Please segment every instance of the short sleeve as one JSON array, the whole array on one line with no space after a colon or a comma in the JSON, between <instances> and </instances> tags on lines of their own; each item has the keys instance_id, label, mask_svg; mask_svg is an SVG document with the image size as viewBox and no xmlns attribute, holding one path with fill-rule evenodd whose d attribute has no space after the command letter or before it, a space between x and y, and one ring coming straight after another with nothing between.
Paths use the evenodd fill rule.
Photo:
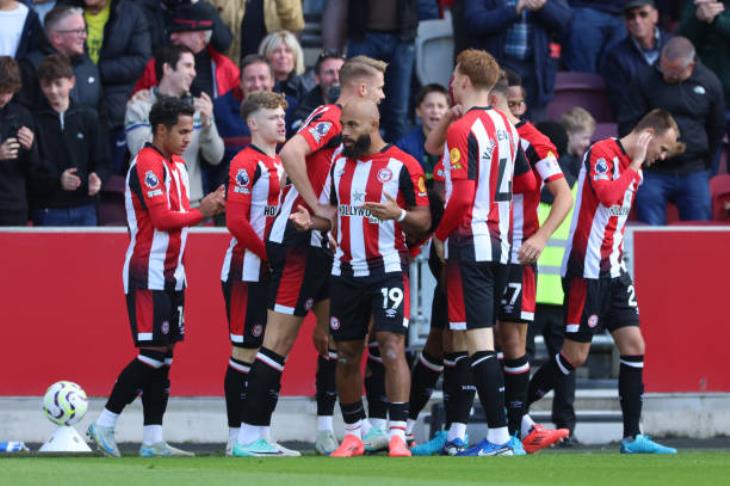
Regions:
<instances>
[{"instance_id":1,"label":"short sleeve","mask_svg":"<svg viewBox=\"0 0 730 486\"><path fill-rule=\"evenodd\" d=\"M148 208L163 204L167 204L166 173L163 160L147 151L137 156L136 169L136 180L130 180L130 184L131 188L143 202L144 206Z\"/></svg>"},{"instance_id":2,"label":"short sleeve","mask_svg":"<svg viewBox=\"0 0 730 486\"><path fill-rule=\"evenodd\" d=\"M521 147L519 147L516 154L513 182L513 193L518 194L525 194L530 192L539 190L540 183L533 172L532 168L529 163L525 153Z\"/></svg>"},{"instance_id":3,"label":"short sleeve","mask_svg":"<svg viewBox=\"0 0 730 486\"><path fill-rule=\"evenodd\" d=\"M400 174L399 185L399 191L403 196L404 201L407 207L424 206L429 207L429 201L426 187L425 176L422 168L413 158L404 160L404 164Z\"/></svg>"},{"instance_id":4,"label":"short sleeve","mask_svg":"<svg viewBox=\"0 0 730 486\"><path fill-rule=\"evenodd\" d=\"M329 110L325 112L314 116L305 124L301 127L297 133L303 137L307 142L311 151L314 152L328 146L333 139L341 133L339 117L335 110Z\"/></svg>"},{"instance_id":5,"label":"short sleeve","mask_svg":"<svg viewBox=\"0 0 730 486\"><path fill-rule=\"evenodd\" d=\"M442 156L434 166L433 173L433 178L434 182L440 183L444 183L445 181L444 167L443 160Z\"/></svg>"}]
</instances>

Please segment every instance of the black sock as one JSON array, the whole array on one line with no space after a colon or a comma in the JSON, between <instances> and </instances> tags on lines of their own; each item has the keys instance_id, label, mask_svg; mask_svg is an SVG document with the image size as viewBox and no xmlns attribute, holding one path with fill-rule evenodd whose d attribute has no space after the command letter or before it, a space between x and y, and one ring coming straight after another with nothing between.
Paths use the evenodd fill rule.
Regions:
<instances>
[{"instance_id":1,"label":"black sock","mask_svg":"<svg viewBox=\"0 0 730 486\"><path fill-rule=\"evenodd\" d=\"M387 418L388 403L385 388L385 370L379 350L376 343L370 343L368 351L368 356L366 374L364 382L368 404L368 418L383 419Z\"/></svg>"},{"instance_id":2,"label":"black sock","mask_svg":"<svg viewBox=\"0 0 730 486\"><path fill-rule=\"evenodd\" d=\"M340 406L345 426L346 433L359 428L358 422L365 419L365 413L362 400L357 400L359 401L349 404L345 404L340 401Z\"/></svg>"},{"instance_id":3,"label":"black sock","mask_svg":"<svg viewBox=\"0 0 730 486\"><path fill-rule=\"evenodd\" d=\"M316 390L317 412L317 416L333 416L334 410L337 399L337 395L335 377L337 353L333 350L328 350L328 357L318 356L316 379Z\"/></svg>"},{"instance_id":4,"label":"black sock","mask_svg":"<svg viewBox=\"0 0 730 486\"><path fill-rule=\"evenodd\" d=\"M486 414L487 424L489 428L499 428L507 425L507 419L505 411L504 388L504 380L500 364L495 351L480 351L473 354L470 358L470 364L475 386L479 394L481 404Z\"/></svg>"},{"instance_id":5,"label":"black sock","mask_svg":"<svg viewBox=\"0 0 730 486\"><path fill-rule=\"evenodd\" d=\"M456 353L445 353L444 358L444 367L442 387L445 418L444 427L447 431L450 428L453 415L454 400L456 391L455 390L455 384L457 380L456 375L456 363L455 359L457 355Z\"/></svg>"},{"instance_id":6,"label":"black sock","mask_svg":"<svg viewBox=\"0 0 730 486\"><path fill-rule=\"evenodd\" d=\"M516 359L504 359L503 366L505 389L505 400L507 405L508 421L509 431L510 435L519 434L522 418L525 412L525 405L529 380L529 373L530 369L527 355Z\"/></svg>"},{"instance_id":7,"label":"black sock","mask_svg":"<svg viewBox=\"0 0 730 486\"><path fill-rule=\"evenodd\" d=\"M166 376L166 367L164 366L155 370L143 386L142 396L143 414L143 425L162 425L163 417L166 405L165 392L167 383Z\"/></svg>"},{"instance_id":8,"label":"black sock","mask_svg":"<svg viewBox=\"0 0 730 486\"><path fill-rule=\"evenodd\" d=\"M113 413L120 414L126 406L132 402L142 391L144 385L149 378L154 375L156 370L162 367L164 363L165 354L152 351L141 350L138 356L128 363L119 375L106 404L105 408Z\"/></svg>"},{"instance_id":9,"label":"black sock","mask_svg":"<svg viewBox=\"0 0 730 486\"><path fill-rule=\"evenodd\" d=\"M622 355L620 358L620 365L618 385L619 391L619 396L623 417L625 438L632 438L641 433L639 425L642 407L644 386L642 377L643 373L643 355Z\"/></svg>"},{"instance_id":10,"label":"black sock","mask_svg":"<svg viewBox=\"0 0 730 486\"><path fill-rule=\"evenodd\" d=\"M244 396L248 374L250 370L251 364L231 357L226 372L224 382L224 389L228 422L228 426L234 428L240 427Z\"/></svg>"},{"instance_id":11,"label":"black sock","mask_svg":"<svg viewBox=\"0 0 730 486\"><path fill-rule=\"evenodd\" d=\"M165 356L165 365L163 369L164 391L162 408L163 414L166 410L168 405L170 394L170 388L171 384L169 379L169 375L171 367L173 360L173 351L168 351Z\"/></svg>"},{"instance_id":12,"label":"black sock","mask_svg":"<svg viewBox=\"0 0 730 486\"><path fill-rule=\"evenodd\" d=\"M559 352L554 358L547 361L541 366L529 382L527 404L530 405L541 398L555 387L559 380L569 375L574 371L573 367Z\"/></svg>"},{"instance_id":13,"label":"black sock","mask_svg":"<svg viewBox=\"0 0 730 486\"><path fill-rule=\"evenodd\" d=\"M467 353L463 352L455 354L454 360L456 364L454 372L453 394L451 398L451 416L447 420L450 426L452 422L459 423L468 423L476 391Z\"/></svg>"},{"instance_id":14,"label":"black sock","mask_svg":"<svg viewBox=\"0 0 730 486\"><path fill-rule=\"evenodd\" d=\"M249 425L266 426L270 425L271 417L276 406L281 385L281 378L284 367L285 358L270 350L262 347L258 352L249 374L243 406L242 421Z\"/></svg>"},{"instance_id":15,"label":"black sock","mask_svg":"<svg viewBox=\"0 0 730 486\"><path fill-rule=\"evenodd\" d=\"M415 364L412 371L409 408L409 418L413 420L417 419L419 414L426 405L432 394L437 381L443 369L443 360L432 356L423 350Z\"/></svg>"}]
</instances>

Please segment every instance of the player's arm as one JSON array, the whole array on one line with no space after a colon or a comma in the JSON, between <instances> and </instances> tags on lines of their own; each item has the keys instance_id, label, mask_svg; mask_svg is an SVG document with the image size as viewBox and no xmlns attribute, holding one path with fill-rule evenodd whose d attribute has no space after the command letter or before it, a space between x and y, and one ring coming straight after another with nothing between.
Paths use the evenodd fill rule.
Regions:
<instances>
[{"instance_id":1,"label":"player's arm","mask_svg":"<svg viewBox=\"0 0 730 486\"><path fill-rule=\"evenodd\" d=\"M428 135L425 142L424 147L427 153L437 156L442 155L444 146L447 139L447 134L450 124L455 120L459 118L463 115L463 109L461 105L455 105L447 111L438 124Z\"/></svg>"},{"instance_id":2,"label":"player's arm","mask_svg":"<svg viewBox=\"0 0 730 486\"><path fill-rule=\"evenodd\" d=\"M618 204L622 204L625 193L631 183L641 178L639 172L645 160L648 144L653 136L649 133L645 132L639 135L638 147L630 165L617 179L611 181L610 174L614 171L612 157L603 157L600 153L596 154L591 153L591 157L588 161L588 181L602 205L608 207Z\"/></svg>"},{"instance_id":3,"label":"player's arm","mask_svg":"<svg viewBox=\"0 0 730 486\"><path fill-rule=\"evenodd\" d=\"M331 219L313 215L310 212L305 206L299 205L296 212L292 212L289 218L299 231L303 231L316 230L326 232L336 228L335 222ZM336 164L333 164L330 170L316 207L331 208L337 204L336 197L336 192L333 186L333 172Z\"/></svg>"},{"instance_id":4,"label":"player's arm","mask_svg":"<svg viewBox=\"0 0 730 486\"><path fill-rule=\"evenodd\" d=\"M546 186L555 199L551 207L547 218L533 236L524 241L519 251L519 257L520 263L525 264L534 263L538 259L549 239L561 224L569 212L573 204L572 195L569 187L564 177L562 177L546 183Z\"/></svg>"},{"instance_id":5,"label":"player's arm","mask_svg":"<svg viewBox=\"0 0 730 486\"><path fill-rule=\"evenodd\" d=\"M280 155L284 168L290 180L309 207L314 208L317 204L317 198L309 180L306 167L306 157L312 153L312 149L306 139L301 134L296 134L285 144L281 150Z\"/></svg>"},{"instance_id":6,"label":"player's arm","mask_svg":"<svg viewBox=\"0 0 730 486\"><path fill-rule=\"evenodd\" d=\"M251 203L251 195L253 186L260 175L260 170L249 165L247 170L254 175L244 184L236 180L238 170L244 167L240 164L235 164L235 158L229 169L229 179L226 196L226 226L231 233L244 248L254 253L263 260L267 259L264 243L256 233L250 223L249 218Z\"/></svg>"},{"instance_id":7,"label":"player's arm","mask_svg":"<svg viewBox=\"0 0 730 486\"><path fill-rule=\"evenodd\" d=\"M452 148L448 156L448 160L444 160L444 165L449 164L449 172L452 185L451 191L448 199L445 203L445 209L439 225L434 234L435 243L437 247L457 228L463 216L467 212L475 197L476 185L476 165L478 161L469 160L468 140L470 136L452 128L448 131L447 138L448 147Z\"/></svg>"}]
</instances>

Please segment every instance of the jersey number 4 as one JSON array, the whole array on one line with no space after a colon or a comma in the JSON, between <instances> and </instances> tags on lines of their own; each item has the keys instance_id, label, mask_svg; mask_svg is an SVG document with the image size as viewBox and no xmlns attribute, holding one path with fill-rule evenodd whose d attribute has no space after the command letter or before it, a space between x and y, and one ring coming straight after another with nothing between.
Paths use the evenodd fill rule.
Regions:
<instances>
[{"instance_id":1,"label":"jersey number 4","mask_svg":"<svg viewBox=\"0 0 730 486\"><path fill-rule=\"evenodd\" d=\"M497 192L495 195L495 201L510 201L512 198L512 178L513 170L507 170L509 165L511 165L509 159L505 158L500 158L499 161L497 185Z\"/></svg>"}]
</instances>

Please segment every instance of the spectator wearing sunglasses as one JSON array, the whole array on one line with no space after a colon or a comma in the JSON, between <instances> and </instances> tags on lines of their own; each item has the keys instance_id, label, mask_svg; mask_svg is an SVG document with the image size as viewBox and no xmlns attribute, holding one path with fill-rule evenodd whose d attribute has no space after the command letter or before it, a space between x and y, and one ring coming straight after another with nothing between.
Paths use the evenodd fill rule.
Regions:
<instances>
[{"instance_id":1,"label":"spectator wearing sunglasses","mask_svg":"<svg viewBox=\"0 0 730 486\"><path fill-rule=\"evenodd\" d=\"M649 66L654 66L659 59L661 50L671 36L658 27L659 14L653 0L629 0L624 7L625 26L628 33L627 37L607 52L601 71L606 83L609 97L613 106L620 106L628 91L628 87L637 76L640 71Z\"/></svg>"}]
</instances>

